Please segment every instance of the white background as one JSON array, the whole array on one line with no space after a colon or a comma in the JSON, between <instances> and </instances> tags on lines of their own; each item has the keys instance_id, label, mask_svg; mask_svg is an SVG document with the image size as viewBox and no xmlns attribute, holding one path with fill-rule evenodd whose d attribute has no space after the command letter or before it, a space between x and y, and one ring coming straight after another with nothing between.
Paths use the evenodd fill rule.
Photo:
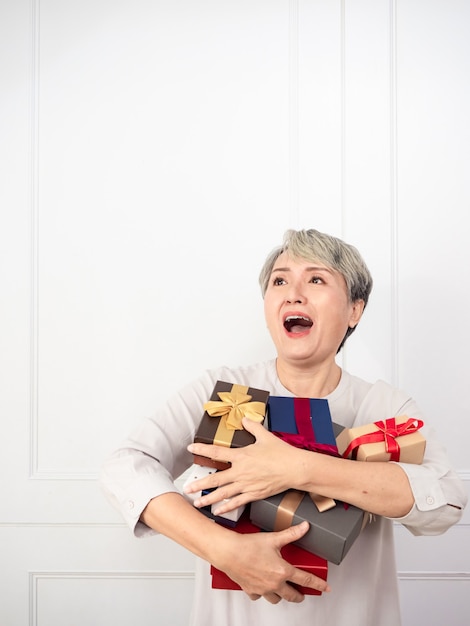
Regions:
<instances>
[{"instance_id":1,"label":"white background","mask_svg":"<svg viewBox=\"0 0 470 626\"><path fill-rule=\"evenodd\" d=\"M193 557L163 538L136 541L101 495L96 480L100 464L137 421L152 412L164 398L205 369L223 364L234 366L274 356L263 319L257 276L261 263L289 227L314 227L342 237L359 247L376 280L371 303L339 362L353 373L371 380L382 378L411 392L437 428L459 473L469 486L468 350L470 345L469 245L468 240L470 140L470 2L452 0L0 0L0 443L0 622L2 626L186 625L192 587ZM470 586L469 511L461 522L441 537L415 538L399 526L396 530L404 625L468 624Z\"/></svg>"}]
</instances>

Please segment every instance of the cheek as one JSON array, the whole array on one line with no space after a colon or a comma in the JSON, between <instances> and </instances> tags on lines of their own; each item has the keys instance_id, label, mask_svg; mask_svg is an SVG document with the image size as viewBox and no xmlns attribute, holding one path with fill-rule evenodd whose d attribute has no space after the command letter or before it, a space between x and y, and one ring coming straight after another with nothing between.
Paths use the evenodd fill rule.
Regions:
<instances>
[{"instance_id":1,"label":"cheek","mask_svg":"<svg viewBox=\"0 0 470 626\"><path fill-rule=\"evenodd\" d=\"M264 315L267 326L270 328L272 319L271 308L269 305L269 300L268 302L265 298L264 305Z\"/></svg>"},{"instance_id":2,"label":"cheek","mask_svg":"<svg viewBox=\"0 0 470 626\"><path fill-rule=\"evenodd\" d=\"M338 332L342 331L346 332L348 326L352 315L352 309L350 303L346 301L342 298L338 298L335 302L330 302L329 309L331 312L331 309L336 310L337 314L334 319L333 326L338 329Z\"/></svg>"},{"instance_id":3,"label":"cheek","mask_svg":"<svg viewBox=\"0 0 470 626\"><path fill-rule=\"evenodd\" d=\"M265 319L267 326L270 331L274 328L276 317L275 309L272 297L267 294L264 300L264 313Z\"/></svg>"}]
</instances>

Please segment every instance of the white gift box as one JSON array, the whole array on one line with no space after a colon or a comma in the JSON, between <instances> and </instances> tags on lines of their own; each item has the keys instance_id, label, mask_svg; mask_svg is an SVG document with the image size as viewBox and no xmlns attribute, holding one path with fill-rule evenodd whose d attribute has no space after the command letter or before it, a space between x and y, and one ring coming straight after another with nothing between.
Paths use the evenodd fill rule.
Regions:
<instances>
[{"instance_id":1,"label":"white gift box","mask_svg":"<svg viewBox=\"0 0 470 626\"><path fill-rule=\"evenodd\" d=\"M218 471L216 468L206 467L195 464L189 470L188 476L183 485L183 492L187 485L188 485L196 480L206 477ZM221 500L211 505L210 510L214 518L220 517L232 522L237 522L245 509L245 504L233 510L216 516L214 512L221 503ZM202 496L202 491L198 491L196 492L183 494L187 499L194 503L194 501Z\"/></svg>"},{"instance_id":2,"label":"white gift box","mask_svg":"<svg viewBox=\"0 0 470 626\"><path fill-rule=\"evenodd\" d=\"M185 489L188 485L196 480L207 477L207 476L216 472L217 471L215 468L205 467L195 464L190 468L187 478L184 483L183 488L183 495L188 499L194 503L194 501L202 496L202 492L201 491L190 493L185 493Z\"/></svg>"}]
</instances>

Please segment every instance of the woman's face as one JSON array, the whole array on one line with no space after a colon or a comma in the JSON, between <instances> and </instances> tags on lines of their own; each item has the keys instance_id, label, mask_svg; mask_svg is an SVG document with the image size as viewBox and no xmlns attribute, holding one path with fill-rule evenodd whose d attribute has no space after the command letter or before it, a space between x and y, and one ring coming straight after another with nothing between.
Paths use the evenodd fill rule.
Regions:
<instances>
[{"instance_id":1,"label":"woman's face","mask_svg":"<svg viewBox=\"0 0 470 626\"><path fill-rule=\"evenodd\" d=\"M264 306L266 322L280 359L301 366L319 364L334 360L339 346L349 326L354 327L361 317L364 306L362 299L352 304L349 300L346 283L342 275L321 263L290 257L286 252L279 256L274 265L265 295Z\"/></svg>"}]
</instances>

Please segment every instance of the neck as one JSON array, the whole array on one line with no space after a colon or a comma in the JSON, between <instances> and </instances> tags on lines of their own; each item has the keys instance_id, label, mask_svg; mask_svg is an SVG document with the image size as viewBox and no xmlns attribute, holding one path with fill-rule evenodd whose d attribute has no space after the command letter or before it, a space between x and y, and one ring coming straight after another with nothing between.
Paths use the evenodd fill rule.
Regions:
<instances>
[{"instance_id":1,"label":"neck","mask_svg":"<svg viewBox=\"0 0 470 626\"><path fill-rule=\"evenodd\" d=\"M284 387L298 397L322 398L328 395L337 387L341 378L341 368L334 362L320 365L316 367L300 367L296 364L286 363L278 358L276 362L277 373L280 380Z\"/></svg>"}]
</instances>

